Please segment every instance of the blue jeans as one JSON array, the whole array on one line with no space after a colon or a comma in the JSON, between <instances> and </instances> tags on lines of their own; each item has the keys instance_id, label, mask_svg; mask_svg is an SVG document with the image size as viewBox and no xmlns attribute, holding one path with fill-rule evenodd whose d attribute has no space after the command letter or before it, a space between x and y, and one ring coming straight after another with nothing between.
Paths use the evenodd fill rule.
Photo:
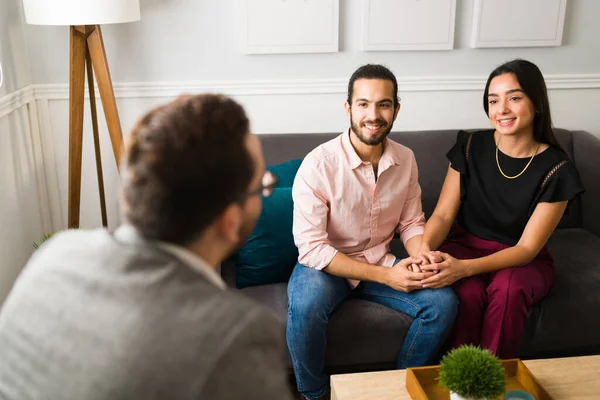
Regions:
<instances>
[{"instance_id":1,"label":"blue jeans","mask_svg":"<svg viewBox=\"0 0 600 400\"><path fill-rule=\"evenodd\" d=\"M288 310L286 336L299 392L309 399L318 399L329 392L328 379L324 372L326 348L326 326L331 314L339 304L351 296L380 304L408 315L414 318L407 334L397 362L397 368L402 369L409 367L427 365L433 362L439 349L447 337L457 312L457 299L451 288L417 290L409 293L400 292L382 284L370 282L361 282L353 291L348 285L346 279L331 275L325 272L309 268L301 264L296 264L288 284Z\"/></svg>"}]
</instances>

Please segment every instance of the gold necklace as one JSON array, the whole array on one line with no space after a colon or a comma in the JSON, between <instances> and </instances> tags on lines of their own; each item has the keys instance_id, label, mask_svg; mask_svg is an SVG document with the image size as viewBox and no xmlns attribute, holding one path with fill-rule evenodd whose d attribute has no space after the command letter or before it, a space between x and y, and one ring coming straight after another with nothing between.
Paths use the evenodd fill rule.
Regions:
<instances>
[{"instance_id":1,"label":"gold necklace","mask_svg":"<svg viewBox=\"0 0 600 400\"><path fill-rule=\"evenodd\" d=\"M541 144L541 142L539 142L534 153L531 157L529 161L522 171L518 174L514 176L509 176L507 175L503 172L499 163L498 152L498 147L500 142L500 138L497 145L496 143L496 151L495 153L497 166L500 172L505 178L509 179L513 179L517 178L523 174L532 162L538 151Z\"/></svg>"}]
</instances>

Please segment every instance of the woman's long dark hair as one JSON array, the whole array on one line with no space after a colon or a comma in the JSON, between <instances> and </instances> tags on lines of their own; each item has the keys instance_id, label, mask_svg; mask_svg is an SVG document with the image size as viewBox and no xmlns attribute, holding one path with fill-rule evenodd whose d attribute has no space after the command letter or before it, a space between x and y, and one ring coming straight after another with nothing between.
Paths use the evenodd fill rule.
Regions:
<instances>
[{"instance_id":1,"label":"woman's long dark hair","mask_svg":"<svg viewBox=\"0 0 600 400\"><path fill-rule=\"evenodd\" d=\"M564 150L555 137L553 130L547 88L542 73L536 65L526 60L520 59L515 59L501 65L492 71L487 81L483 97L483 104L485 112L489 117L489 106L488 101L489 87L492 79L503 74L511 73L515 75L522 89L532 102L535 108L535 112L533 124L533 134L536 141L554 146L561 150Z\"/></svg>"}]
</instances>

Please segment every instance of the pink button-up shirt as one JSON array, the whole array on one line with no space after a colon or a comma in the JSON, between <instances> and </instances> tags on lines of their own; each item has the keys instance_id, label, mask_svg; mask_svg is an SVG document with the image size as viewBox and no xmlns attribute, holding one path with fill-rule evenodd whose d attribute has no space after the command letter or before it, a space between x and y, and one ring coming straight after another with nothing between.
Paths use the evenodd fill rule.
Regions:
<instances>
[{"instance_id":1,"label":"pink button-up shirt","mask_svg":"<svg viewBox=\"0 0 600 400\"><path fill-rule=\"evenodd\" d=\"M354 149L348 131L316 148L305 157L295 179L292 192L294 204L293 233L299 252L299 262L311 268L322 269L328 266L338 251L356 260L374 265L393 266L396 257L389 252L389 245L396 231L404 244L414 236L423 234L425 221L421 203L421 191L418 181L418 170L413 152L406 147L388 139L384 140L384 150L379 163L377 181L371 163L362 161ZM350 281L355 287L356 281Z\"/></svg>"}]
</instances>

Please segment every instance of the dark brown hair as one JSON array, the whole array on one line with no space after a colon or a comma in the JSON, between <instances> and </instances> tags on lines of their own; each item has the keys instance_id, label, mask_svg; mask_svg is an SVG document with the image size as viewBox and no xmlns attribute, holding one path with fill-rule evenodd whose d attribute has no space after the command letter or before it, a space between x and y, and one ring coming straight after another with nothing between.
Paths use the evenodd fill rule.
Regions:
<instances>
[{"instance_id":1,"label":"dark brown hair","mask_svg":"<svg viewBox=\"0 0 600 400\"><path fill-rule=\"evenodd\" d=\"M553 130L547 88L542 73L536 65L526 60L519 59L515 59L499 66L490 73L486 84L483 99L483 106L486 113L489 117L489 105L488 101L489 87L492 80L496 77L504 74L511 73L515 75L522 89L532 102L535 108L535 114L533 124L533 129L534 139L539 142L552 145L564 151L555 137Z\"/></svg>"},{"instance_id":2,"label":"dark brown hair","mask_svg":"<svg viewBox=\"0 0 600 400\"><path fill-rule=\"evenodd\" d=\"M361 79L370 79L387 80L392 82L394 94L393 93L394 109L398 106L399 102L398 91L398 84L395 76L386 66L375 64L365 64L357 69L351 76L348 84L347 99L348 104L352 105L352 101L355 81Z\"/></svg>"},{"instance_id":3,"label":"dark brown hair","mask_svg":"<svg viewBox=\"0 0 600 400\"><path fill-rule=\"evenodd\" d=\"M125 220L134 226L144 238L185 245L195 239L231 204L243 197L249 187L255 167L246 145L246 136L249 132L249 121L242 106L226 96L213 94L182 96L167 104L154 109L141 118L130 134L123 157L122 180L122 210Z\"/></svg>"}]
</instances>

